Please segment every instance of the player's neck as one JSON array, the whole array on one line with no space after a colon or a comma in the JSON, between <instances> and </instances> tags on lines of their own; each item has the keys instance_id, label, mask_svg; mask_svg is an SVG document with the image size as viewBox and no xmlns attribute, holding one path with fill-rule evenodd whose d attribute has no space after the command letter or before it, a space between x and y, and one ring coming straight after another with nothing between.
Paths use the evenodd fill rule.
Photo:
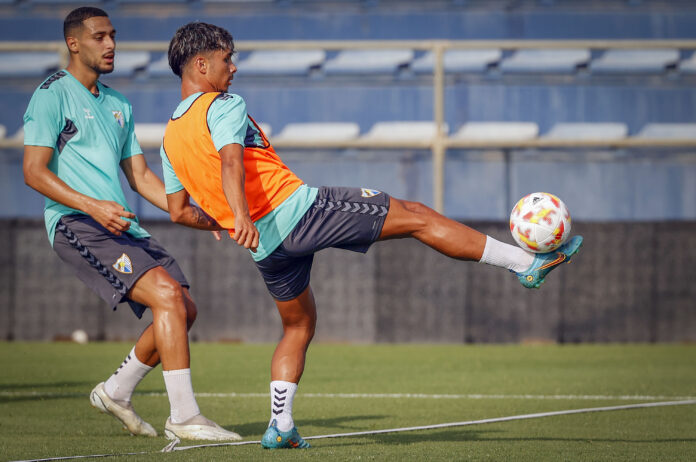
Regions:
<instances>
[{"instance_id":1,"label":"player's neck","mask_svg":"<svg viewBox=\"0 0 696 462\"><path fill-rule=\"evenodd\" d=\"M89 91L97 96L98 92L97 82L100 75L92 69L79 63L74 60L71 60L66 68L69 73L74 77Z\"/></svg>"},{"instance_id":2,"label":"player's neck","mask_svg":"<svg viewBox=\"0 0 696 462\"><path fill-rule=\"evenodd\" d=\"M181 90L182 101L184 100L193 94L201 92L214 92L219 91L212 86L208 81L204 80L198 80L184 77L186 78L182 79Z\"/></svg>"}]
</instances>

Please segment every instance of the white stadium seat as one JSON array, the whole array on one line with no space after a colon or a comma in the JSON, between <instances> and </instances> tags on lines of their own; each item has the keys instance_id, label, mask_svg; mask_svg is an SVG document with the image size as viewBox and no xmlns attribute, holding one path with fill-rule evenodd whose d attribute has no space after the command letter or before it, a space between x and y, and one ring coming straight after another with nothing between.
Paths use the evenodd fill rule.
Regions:
<instances>
[{"instance_id":1,"label":"white stadium seat","mask_svg":"<svg viewBox=\"0 0 696 462\"><path fill-rule=\"evenodd\" d=\"M60 66L60 55L56 52L0 52L0 77L37 77L48 76L49 72L57 70Z\"/></svg>"},{"instance_id":2,"label":"white stadium seat","mask_svg":"<svg viewBox=\"0 0 696 462\"><path fill-rule=\"evenodd\" d=\"M676 64L679 60L679 52L675 49L653 49L647 50L609 49L597 59L590 64L590 69L596 73L660 73L666 70L667 66Z\"/></svg>"},{"instance_id":3,"label":"white stadium seat","mask_svg":"<svg viewBox=\"0 0 696 462\"><path fill-rule=\"evenodd\" d=\"M413 60L414 54L413 50L407 49L377 49L373 50L345 50L340 52L332 59L328 60L324 66L324 70L326 74L388 74L396 72L400 67L408 64Z\"/></svg>"},{"instance_id":4,"label":"white stadium seat","mask_svg":"<svg viewBox=\"0 0 696 462\"><path fill-rule=\"evenodd\" d=\"M544 136L544 138L552 139L575 140L616 140L625 138L628 133L628 128L626 124L622 123L556 123Z\"/></svg>"},{"instance_id":5,"label":"white stadium seat","mask_svg":"<svg viewBox=\"0 0 696 462\"><path fill-rule=\"evenodd\" d=\"M649 123L644 126L636 136L640 138L661 139L696 139L696 124L692 123Z\"/></svg>"},{"instance_id":6,"label":"white stadium seat","mask_svg":"<svg viewBox=\"0 0 696 462\"><path fill-rule=\"evenodd\" d=\"M579 66L589 62L591 55L589 49L520 49L508 58L503 60L500 67L503 72L518 73L573 73Z\"/></svg>"},{"instance_id":7,"label":"white stadium seat","mask_svg":"<svg viewBox=\"0 0 696 462\"><path fill-rule=\"evenodd\" d=\"M324 50L315 49L317 50L261 50L252 52L238 64L238 74L242 76L247 75L307 75L311 69L319 66L324 62L326 54Z\"/></svg>"},{"instance_id":8,"label":"white stadium seat","mask_svg":"<svg viewBox=\"0 0 696 462\"><path fill-rule=\"evenodd\" d=\"M533 122L470 122L462 125L458 131L452 135L453 139L461 140L484 141L521 141L533 139L537 137L539 132L539 128L537 124Z\"/></svg>"},{"instance_id":9,"label":"white stadium seat","mask_svg":"<svg viewBox=\"0 0 696 462\"><path fill-rule=\"evenodd\" d=\"M357 123L345 122L321 122L319 123L289 123L275 136L273 141L342 141L351 140L357 138L359 134L359 127Z\"/></svg>"},{"instance_id":10,"label":"white stadium seat","mask_svg":"<svg viewBox=\"0 0 696 462\"><path fill-rule=\"evenodd\" d=\"M435 122L425 121L386 121L375 123L367 133L362 137L363 139L387 141L412 141L431 140L436 134L436 126ZM446 123L443 129L445 134L449 131Z\"/></svg>"},{"instance_id":11,"label":"white stadium seat","mask_svg":"<svg viewBox=\"0 0 696 462\"><path fill-rule=\"evenodd\" d=\"M150 63L150 53L146 51L118 51L115 56L114 71L107 76L127 77L132 75L136 70L144 68Z\"/></svg>"},{"instance_id":12,"label":"white stadium seat","mask_svg":"<svg viewBox=\"0 0 696 462\"><path fill-rule=\"evenodd\" d=\"M501 49L468 49L466 50L446 50L443 54L443 64L446 72L484 72L491 65L499 61L503 55ZM427 52L415 60L411 66L414 72L419 73L429 73L433 72L434 64L434 52Z\"/></svg>"},{"instance_id":13,"label":"white stadium seat","mask_svg":"<svg viewBox=\"0 0 696 462\"><path fill-rule=\"evenodd\" d=\"M165 132L166 124L164 123L136 123L134 127L135 133L137 138L140 143L147 143L152 144L161 143Z\"/></svg>"}]
</instances>

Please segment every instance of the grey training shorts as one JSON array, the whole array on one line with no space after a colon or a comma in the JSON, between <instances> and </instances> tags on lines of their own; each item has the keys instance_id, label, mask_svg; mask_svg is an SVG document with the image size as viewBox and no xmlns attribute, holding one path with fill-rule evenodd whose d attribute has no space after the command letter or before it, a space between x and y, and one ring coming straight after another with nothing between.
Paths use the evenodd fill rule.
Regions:
<instances>
[{"instance_id":1,"label":"grey training shorts","mask_svg":"<svg viewBox=\"0 0 696 462\"><path fill-rule=\"evenodd\" d=\"M141 317L146 307L127 298L128 291L134 286L138 279L150 269L161 266L182 286L188 288L189 284L174 258L153 238L135 238L126 233L116 236L89 216L81 214L63 216L56 226L53 248L60 258L72 268L80 280L93 290L115 310L118 303L127 301L136 316Z\"/></svg>"},{"instance_id":2,"label":"grey training shorts","mask_svg":"<svg viewBox=\"0 0 696 462\"><path fill-rule=\"evenodd\" d=\"M283 301L292 300L301 294L309 284L310 276L314 253L322 249L333 247L364 253L380 236L390 206L390 197L382 192L365 188L321 187L314 202L292 231L276 249L267 257L256 263L271 294L276 300Z\"/></svg>"}]
</instances>

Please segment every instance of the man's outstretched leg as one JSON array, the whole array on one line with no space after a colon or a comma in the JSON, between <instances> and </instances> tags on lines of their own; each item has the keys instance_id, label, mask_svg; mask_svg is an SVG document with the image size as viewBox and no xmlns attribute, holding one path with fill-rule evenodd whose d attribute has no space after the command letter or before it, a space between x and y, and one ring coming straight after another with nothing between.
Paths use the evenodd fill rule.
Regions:
<instances>
[{"instance_id":1,"label":"man's outstretched leg","mask_svg":"<svg viewBox=\"0 0 696 462\"><path fill-rule=\"evenodd\" d=\"M388 213L379 239L384 240L397 238L414 237L439 252L456 259L476 261L506 268L515 273L520 281L525 287L538 288L548 273L563 263L570 262L572 256L578 252L583 240L581 236L575 236L557 250L546 254L535 254L524 250L519 247L503 243L481 233L463 224L450 219L419 203L400 200L392 197Z\"/></svg>"},{"instance_id":2,"label":"man's outstretched leg","mask_svg":"<svg viewBox=\"0 0 696 462\"><path fill-rule=\"evenodd\" d=\"M133 348L126 357L119 368L110 376L108 380L97 385L90 394L90 401L93 406L103 412L113 416L123 424L126 429L134 435L157 436L156 430L136 413L131 403L131 398L135 388L145 376L160 362L158 353L155 345L153 324L150 324L143 332ZM197 308L187 288L182 287L182 294L186 310L187 329L190 329L194 322L197 314Z\"/></svg>"},{"instance_id":3,"label":"man's outstretched leg","mask_svg":"<svg viewBox=\"0 0 696 462\"><path fill-rule=\"evenodd\" d=\"M309 285L297 298L289 301L275 300L282 320L284 334L273 355L271 366L271 382L270 386L271 400L271 417L269 426L264 435L261 442L262 446L267 449L286 448L309 448L310 446L299 434L294 424L292 416L292 408L295 393L304 370L307 349L313 337L316 325L316 306L311 289Z\"/></svg>"}]
</instances>

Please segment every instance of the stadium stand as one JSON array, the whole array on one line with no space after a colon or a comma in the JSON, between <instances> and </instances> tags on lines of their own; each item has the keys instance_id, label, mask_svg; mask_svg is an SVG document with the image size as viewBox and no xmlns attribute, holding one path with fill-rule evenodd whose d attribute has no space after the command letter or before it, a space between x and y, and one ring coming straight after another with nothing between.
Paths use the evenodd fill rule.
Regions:
<instances>
[{"instance_id":1,"label":"stadium stand","mask_svg":"<svg viewBox=\"0 0 696 462\"><path fill-rule=\"evenodd\" d=\"M150 53L146 51L119 51L116 55L114 70L111 75L121 77L133 75L137 70L145 69L150 63Z\"/></svg>"},{"instance_id":2,"label":"stadium stand","mask_svg":"<svg viewBox=\"0 0 696 462\"><path fill-rule=\"evenodd\" d=\"M164 136L164 132L166 127L166 123L136 123L134 129L139 142L143 144L156 144L161 143Z\"/></svg>"},{"instance_id":3,"label":"stadium stand","mask_svg":"<svg viewBox=\"0 0 696 462\"><path fill-rule=\"evenodd\" d=\"M590 51L586 49L523 49L517 51L510 57L503 60L500 67L503 72L518 73L574 73L580 66L587 65L590 59Z\"/></svg>"},{"instance_id":4,"label":"stadium stand","mask_svg":"<svg viewBox=\"0 0 696 462\"><path fill-rule=\"evenodd\" d=\"M558 123L553 126L550 131L543 136L548 139L579 140L613 140L622 139L626 137L628 133L628 128L626 124L622 123L606 123L593 122L589 123Z\"/></svg>"},{"instance_id":5,"label":"stadium stand","mask_svg":"<svg viewBox=\"0 0 696 462\"><path fill-rule=\"evenodd\" d=\"M679 65L679 70L684 73L696 74L696 52L693 52L689 58L681 61Z\"/></svg>"},{"instance_id":6,"label":"stadium stand","mask_svg":"<svg viewBox=\"0 0 696 462\"><path fill-rule=\"evenodd\" d=\"M317 123L289 123L274 137L273 141L340 141L351 140L357 138L359 134L359 127L357 123L342 122L319 122Z\"/></svg>"}]
</instances>

